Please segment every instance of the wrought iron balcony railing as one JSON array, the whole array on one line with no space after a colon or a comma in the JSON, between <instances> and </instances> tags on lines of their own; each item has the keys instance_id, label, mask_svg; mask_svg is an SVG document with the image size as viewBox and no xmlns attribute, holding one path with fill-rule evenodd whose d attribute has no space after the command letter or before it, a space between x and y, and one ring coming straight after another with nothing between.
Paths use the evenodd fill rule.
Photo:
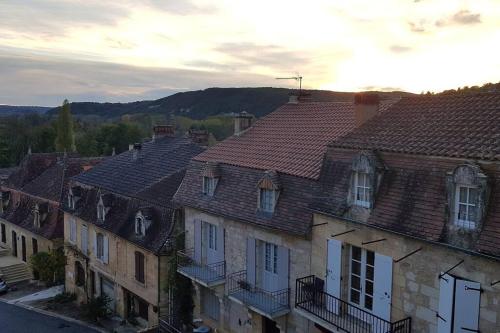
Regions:
<instances>
[{"instance_id":1,"label":"wrought iron balcony railing","mask_svg":"<svg viewBox=\"0 0 500 333\"><path fill-rule=\"evenodd\" d=\"M194 249L179 251L177 253L177 272L207 287L221 284L225 282L226 273L225 268L225 261L209 264L204 264L194 259Z\"/></svg>"},{"instance_id":2,"label":"wrought iron balcony railing","mask_svg":"<svg viewBox=\"0 0 500 333\"><path fill-rule=\"evenodd\" d=\"M256 312L272 319L283 315L289 312L289 288L273 292L267 291L250 284L247 280L247 271L241 271L229 275L227 279L228 295L234 299L244 304Z\"/></svg>"},{"instance_id":3,"label":"wrought iron balcony railing","mask_svg":"<svg viewBox=\"0 0 500 333\"><path fill-rule=\"evenodd\" d=\"M395 322L391 322L383 319L350 303L346 302L323 291L323 284L321 280L312 275L296 280L295 307L306 312L331 325L340 331L352 333L411 333L411 317L406 318Z\"/></svg>"}]
</instances>

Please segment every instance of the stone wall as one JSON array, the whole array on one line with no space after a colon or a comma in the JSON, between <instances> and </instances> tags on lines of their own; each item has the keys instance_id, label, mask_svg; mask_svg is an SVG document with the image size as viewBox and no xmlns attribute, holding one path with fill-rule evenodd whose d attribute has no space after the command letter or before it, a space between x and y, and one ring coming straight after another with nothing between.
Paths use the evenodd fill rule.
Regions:
<instances>
[{"instance_id":1,"label":"stone wall","mask_svg":"<svg viewBox=\"0 0 500 333\"><path fill-rule=\"evenodd\" d=\"M298 332L308 332L308 322L294 311L295 283L296 279L310 274L311 242L303 238L296 237L282 232L268 230L252 225L204 213L195 209L185 208L186 248L194 248L194 220L199 219L225 228L225 249L226 275L246 269L246 239L250 237L290 248L289 276L290 300L291 313L275 321L283 332L293 333ZM243 309L225 296L223 296L220 318L224 318L223 323L219 323L218 332L262 332L262 319L260 315ZM199 293L195 297L196 310L194 314L199 316ZM224 294L222 289L216 289L216 293L220 296Z\"/></svg>"},{"instance_id":2,"label":"stone wall","mask_svg":"<svg viewBox=\"0 0 500 333\"><path fill-rule=\"evenodd\" d=\"M327 240L330 235L353 229L357 231L334 238L345 243L361 247L398 259L415 250L422 247L421 251L398 263L393 263L392 296L391 320L395 321L411 316L413 332L437 332L437 315L439 300L439 274L451 268L463 259L465 262L451 271L453 275L481 283L481 287L485 291L481 294L480 315L480 332L496 332L500 326L500 284L491 287L492 282L500 279L500 262L495 260L473 255L441 245L421 241L354 223L343 221L315 213L314 224L328 223L313 228L312 243L312 273L324 279L326 270L327 246ZM384 238L388 240L363 246L361 242ZM347 300L345 284L342 298ZM344 268L342 276L346 276ZM347 277L342 280L347 281Z\"/></svg>"}]
</instances>

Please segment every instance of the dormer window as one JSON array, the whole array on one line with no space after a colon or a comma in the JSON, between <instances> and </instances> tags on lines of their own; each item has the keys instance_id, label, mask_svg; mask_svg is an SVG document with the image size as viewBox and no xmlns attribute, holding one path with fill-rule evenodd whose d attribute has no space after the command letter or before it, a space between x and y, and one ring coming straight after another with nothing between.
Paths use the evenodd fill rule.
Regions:
<instances>
[{"instance_id":1,"label":"dormer window","mask_svg":"<svg viewBox=\"0 0 500 333\"><path fill-rule=\"evenodd\" d=\"M373 207L375 197L374 196L382 178L384 167L383 165L376 155L371 152L361 152L353 159L352 164L351 178L349 194L347 202L348 202L349 206L355 206L370 209Z\"/></svg>"},{"instance_id":2,"label":"dormer window","mask_svg":"<svg viewBox=\"0 0 500 333\"><path fill-rule=\"evenodd\" d=\"M97 219L100 221L104 221L105 219L106 210L104 205L102 201L102 197L101 196L100 200L97 205Z\"/></svg>"},{"instance_id":3,"label":"dormer window","mask_svg":"<svg viewBox=\"0 0 500 333\"><path fill-rule=\"evenodd\" d=\"M359 171L354 173L354 186L355 204L362 207L369 208L370 206L370 191L371 187L370 185L369 174L365 172Z\"/></svg>"},{"instance_id":4,"label":"dormer window","mask_svg":"<svg viewBox=\"0 0 500 333\"><path fill-rule=\"evenodd\" d=\"M144 217L139 215L137 215L135 221L135 234L138 236L145 236L145 224Z\"/></svg>"},{"instance_id":5,"label":"dormer window","mask_svg":"<svg viewBox=\"0 0 500 333\"><path fill-rule=\"evenodd\" d=\"M261 179L258 184L258 209L263 212L268 213L273 213L275 210L279 195L281 190L281 186L279 177L276 171L270 170L265 172L264 176Z\"/></svg>"},{"instance_id":6,"label":"dormer window","mask_svg":"<svg viewBox=\"0 0 500 333\"><path fill-rule=\"evenodd\" d=\"M448 202L450 209L450 213L451 225L460 229L470 230L474 230L479 228L485 214L488 198L489 191L488 178L477 165L467 164L458 167L452 172L448 174L447 179Z\"/></svg>"},{"instance_id":7,"label":"dormer window","mask_svg":"<svg viewBox=\"0 0 500 333\"><path fill-rule=\"evenodd\" d=\"M74 196L71 192L69 193L68 194L68 208L74 210L75 208L75 201Z\"/></svg>"},{"instance_id":8,"label":"dormer window","mask_svg":"<svg viewBox=\"0 0 500 333\"><path fill-rule=\"evenodd\" d=\"M461 185L456 185L455 204L455 224L458 226L469 229L476 229L476 221L478 216L477 212L478 204L478 188L474 187Z\"/></svg>"},{"instance_id":9,"label":"dormer window","mask_svg":"<svg viewBox=\"0 0 500 333\"><path fill-rule=\"evenodd\" d=\"M204 194L208 196L213 196L214 194L218 179L213 177L203 177L203 194Z\"/></svg>"},{"instance_id":10,"label":"dormer window","mask_svg":"<svg viewBox=\"0 0 500 333\"><path fill-rule=\"evenodd\" d=\"M34 225L36 228L40 228L41 224L40 212L39 211L38 205L36 205L33 212L34 218Z\"/></svg>"}]
</instances>

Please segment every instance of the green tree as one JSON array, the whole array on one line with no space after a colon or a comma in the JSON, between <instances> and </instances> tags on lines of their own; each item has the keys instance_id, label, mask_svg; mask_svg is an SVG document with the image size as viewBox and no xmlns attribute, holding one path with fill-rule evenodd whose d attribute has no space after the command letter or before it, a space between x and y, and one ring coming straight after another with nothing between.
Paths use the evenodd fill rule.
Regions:
<instances>
[{"instance_id":1,"label":"green tree","mask_svg":"<svg viewBox=\"0 0 500 333\"><path fill-rule=\"evenodd\" d=\"M59 282L64 281L64 271L66 259L61 248L57 250L53 250L49 252L39 252L31 256L30 260L30 264L33 270L37 272L40 280L45 282L49 284L55 284Z\"/></svg>"},{"instance_id":2,"label":"green tree","mask_svg":"<svg viewBox=\"0 0 500 333\"><path fill-rule=\"evenodd\" d=\"M64 100L63 104L59 112L57 122L57 126L56 149L59 151L64 151L71 152L75 151L75 143L73 127L73 122L70 109L70 105L68 100Z\"/></svg>"}]
</instances>

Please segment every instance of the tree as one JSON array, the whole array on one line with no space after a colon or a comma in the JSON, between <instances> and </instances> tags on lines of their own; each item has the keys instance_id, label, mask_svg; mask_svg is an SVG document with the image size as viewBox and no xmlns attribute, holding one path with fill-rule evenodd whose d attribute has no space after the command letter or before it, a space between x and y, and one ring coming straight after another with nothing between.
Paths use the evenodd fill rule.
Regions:
<instances>
[{"instance_id":1,"label":"tree","mask_svg":"<svg viewBox=\"0 0 500 333\"><path fill-rule=\"evenodd\" d=\"M61 248L56 250L52 250L49 252L39 252L31 256L30 260L30 264L33 270L37 272L40 280L49 284L55 284L64 281L64 271L66 259Z\"/></svg>"},{"instance_id":2,"label":"tree","mask_svg":"<svg viewBox=\"0 0 500 333\"><path fill-rule=\"evenodd\" d=\"M59 151L64 151L71 152L75 151L75 143L73 127L73 122L70 109L70 105L68 100L64 100L63 104L59 111L57 122L57 126L56 149Z\"/></svg>"}]
</instances>

